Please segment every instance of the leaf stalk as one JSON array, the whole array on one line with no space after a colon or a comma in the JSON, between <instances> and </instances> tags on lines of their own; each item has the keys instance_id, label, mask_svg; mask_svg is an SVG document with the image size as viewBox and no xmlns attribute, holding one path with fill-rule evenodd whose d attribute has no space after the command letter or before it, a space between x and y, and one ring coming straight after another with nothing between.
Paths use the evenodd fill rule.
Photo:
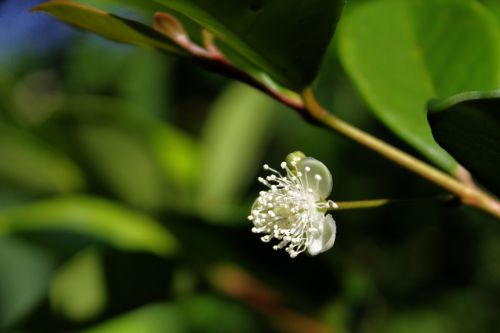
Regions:
<instances>
[{"instance_id":1,"label":"leaf stalk","mask_svg":"<svg viewBox=\"0 0 500 333\"><path fill-rule=\"evenodd\" d=\"M309 87L303 91L302 95L304 102L304 111L309 113L310 116L323 126L351 139L372 150L401 166L413 172L455 195L460 198L462 203L479 208L500 219L500 204L496 199L479 189L463 183L457 179L393 146L359 129L335 116L327 111L320 105L316 99L312 89Z\"/></svg>"}]
</instances>

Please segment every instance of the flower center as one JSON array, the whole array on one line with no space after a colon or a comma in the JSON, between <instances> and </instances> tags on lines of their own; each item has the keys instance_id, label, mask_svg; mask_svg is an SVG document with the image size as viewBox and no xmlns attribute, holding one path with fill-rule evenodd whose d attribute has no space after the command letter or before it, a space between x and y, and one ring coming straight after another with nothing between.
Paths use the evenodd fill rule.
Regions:
<instances>
[{"instance_id":1,"label":"flower center","mask_svg":"<svg viewBox=\"0 0 500 333\"><path fill-rule=\"evenodd\" d=\"M249 218L254 224L253 232L267 234L260 239L265 242L269 242L274 238L281 242L272 247L277 250L285 247L291 257L295 257L300 253L306 250L312 240L312 235L319 230L313 226L313 221L320 219L328 205L316 193L322 178L318 175L314 175L314 184L309 184L307 173L311 172L311 168L305 167L305 176L298 170L296 161L292 161L290 169L285 161L280 165L286 172L286 176L264 164L264 170L269 170L272 174L264 178L260 177L259 181L267 187L268 191L261 191L253 207Z\"/></svg>"}]
</instances>

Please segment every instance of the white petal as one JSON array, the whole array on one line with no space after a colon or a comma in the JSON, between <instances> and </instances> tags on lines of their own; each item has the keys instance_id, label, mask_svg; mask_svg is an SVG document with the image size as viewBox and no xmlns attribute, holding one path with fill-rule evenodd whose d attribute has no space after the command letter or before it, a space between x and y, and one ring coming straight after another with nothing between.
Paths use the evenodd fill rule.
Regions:
<instances>
[{"instance_id":1,"label":"white petal","mask_svg":"<svg viewBox=\"0 0 500 333\"><path fill-rule=\"evenodd\" d=\"M308 247L308 253L311 255L316 255L325 251L329 250L333 245L335 241L336 233L336 223L331 215L326 215L328 216L313 221L313 227L319 230L312 235L312 243Z\"/></svg>"},{"instance_id":2,"label":"white petal","mask_svg":"<svg viewBox=\"0 0 500 333\"><path fill-rule=\"evenodd\" d=\"M326 199L330 195L332 188L332 176L328 168L321 162L315 159L310 157L306 157L298 163L297 167L299 171L303 174L302 179L305 184L317 195L322 199ZM305 171L307 167L309 171Z\"/></svg>"}]
</instances>

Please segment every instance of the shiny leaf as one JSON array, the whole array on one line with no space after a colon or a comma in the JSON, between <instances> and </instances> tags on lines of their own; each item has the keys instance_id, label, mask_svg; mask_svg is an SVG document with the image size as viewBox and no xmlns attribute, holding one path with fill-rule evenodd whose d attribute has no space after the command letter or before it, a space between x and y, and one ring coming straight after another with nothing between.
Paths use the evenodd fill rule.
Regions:
<instances>
[{"instance_id":1,"label":"shiny leaf","mask_svg":"<svg viewBox=\"0 0 500 333\"><path fill-rule=\"evenodd\" d=\"M52 0L41 4L33 9L33 11L39 11L47 13L67 23L82 29L91 31L106 38L120 42L145 47L151 47L169 53L180 55L186 54L183 50L167 38L150 27L141 23L117 16L99 9L89 6L69 1L59 0Z\"/></svg>"},{"instance_id":2,"label":"shiny leaf","mask_svg":"<svg viewBox=\"0 0 500 333\"><path fill-rule=\"evenodd\" d=\"M263 71L288 88L299 91L310 84L315 79L324 53L331 39L344 2L343 0L247 0L243 1L225 0L155 0L170 9L183 14L205 27L225 42L241 55L257 66Z\"/></svg>"},{"instance_id":3,"label":"shiny leaf","mask_svg":"<svg viewBox=\"0 0 500 333\"><path fill-rule=\"evenodd\" d=\"M492 91L490 92L472 92L460 94L441 101L436 101L430 104L428 117L434 137L439 144L444 148L464 166L487 188L500 195L500 177L497 176L500 165L500 91Z\"/></svg>"},{"instance_id":4,"label":"shiny leaf","mask_svg":"<svg viewBox=\"0 0 500 333\"><path fill-rule=\"evenodd\" d=\"M456 163L433 139L426 118L426 105L429 100L436 97L446 97L463 91L495 89L500 86L500 56L499 33L494 17L474 1L426 0L417 2L405 1L379 1L363 4L353 9L344 17L339 31L341 60L348 72L375 113L388 127L439 166L451 172L456 169Z\"/></svg>"}]
</instances>

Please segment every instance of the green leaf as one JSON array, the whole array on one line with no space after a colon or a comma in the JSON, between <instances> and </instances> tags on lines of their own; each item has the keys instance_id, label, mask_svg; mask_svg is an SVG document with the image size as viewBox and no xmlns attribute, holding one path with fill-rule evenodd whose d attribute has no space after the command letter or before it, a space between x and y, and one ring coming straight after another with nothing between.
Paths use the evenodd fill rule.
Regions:
<instances>
[{"instance_id":1,"label":"green leaf","mask_svg":"<svg viewBox=\"0 0 500 333\"><path fill-rule=\"evenodd\" d=\"M270 75L277 81L288 88L298 91L311 84L316 76L324 53L331 39L344 2L343 0L246 0L242 1L228 0L155 0L170 9L185 15L214 33L244 57Z\"/></svg>"},{"instance_id":2,"label":"green leaf","mask_svg":"<svg viewBox=\"0 0 500 333\"><path fill-rule=\"evenodd\" d=\"M43 250L27 243L12 239L0 237L0 329L4 328L13 324L21 319L30 312L41 300L45 295L47 288L48 290L50 276L55 264L52 258L46 254Z\"/></svg>"},{"instance_id":3,"label":"green leaf","mask_svg":"<svg viewBox=\"0 0 500 333\"><path fill-rule=\"evenodd\" d=\"M143 209L154 210L161 207L164 194L163 177L157 164L148 148L139 136L131 130L124 128L99 125L87 125L78 129L77 133L85 154L102 182L114 192L121 199L132 205Z\"/></svg>"},{"instance_id":4,"label":"green leaf","mask_svg":"<svg viewBox=\"0 0 500 333\"><path fill-rule=\"evenodd\" d=\"M262 332L262 328L258 327L255 316L243 305L223 297L209 294L196 295L198 296L184 298L179 304L189 324L190 332L207 332L230 333L236 332L241 333Z\"/></svg>"},{"instance_id":5,"label":"green leaf","mask_svg":"<svg viewBox=\"0 0 500 333\"><path fill-rule=\"evenodd\" d=\"M488 92L475 92L463 93L444 100L434 102L430 104L428 117L435 140L465 167L486 187L500 196L500 178L497 174L500 169L500 90Z\"/></svg>"},{"instance_id":6,"label":"green leaf","mask_svg":"<svg viewBox=\"0 0 500 333\"><path fill-rule=\"evenodd\" d=\"M86 156L102 182L106 186L121 199L132 205L143 209L156 210L167 207L171 209L182 210L191 206L193 200L192 195L194 184L198 180L199 164L199 152L198 147L192 139L180 130L159 122L155 119L138 119L132 117L128 119L121 119L121 126L88 125L80 128L77 133Z\"/></svg>"},{"instance_id":7,"label":"green leaf","mask_svg":"<svg viewBox=\"0 0 500 333\"><path fill-rule=\"evenodd\" d=\"M62 266L54 277L50 291L50 299L52 307L56 312L73 321L85 321L93 318L103 310L106 304L107 299L104 270L98 252L92 249L87 249L77 254Z\"/></svg>"},{"instance_id":8,"label":"green leaf","mask_svg":"<svg viewBox=\"0 0 500 333\"><path fill-rule=\"evenodd\" d=\"M114 333L118 332L123 333L184 333L188 332L185 321L179 309L175 305L169 304L155 304L142 307L102 323L94 327L83 331L82 333Z\"/></svg>"},{"instance_id":9,"label":"green leaf","mask_svg":"<svg viewBox=\"0 0 500 333\"><path fill-rule=\"evenodd\" d=\"M165 36L159 33L152 28L141 23L120 17L104 11L86 5L64 0L52 0L41 4L33 9L33 11L41 11L49 14L67 23L82 29L91 31L106 38L121 42L144 47L151 47L169 53L180 55L186 55L184 51Z\"/></svg>"},{"instance_id":10,"label":"green leaf","mask_svg":"<svg viewBox=\"0 0 500 333\"><path fill-rule=\"evenodd\" d=\"M156 123L147 128L146 139L160 167L160 170L167 181L173 188L176 196L182 196L179 199L185 199L192 203L193 189L199 179L200 167L200 151L198 143L186 133L172 126L168 126L168 124ZM178 205L182 204L182 200L176 203ZM189 198L181 198L183 196L189 196Z\"/></svg>"},{"instance_id":11,"label":"green leaf","mask_svg":"<svg viewBox=\"0 0 500 333\"><path fill-rule=\"evenodd\" d=\"M82 188L85 181L81 171L75 163L44 144L30 134L17 128L0 123L0 178L3 182L22 187L35 192L50 193L71 192Z\"/></svg>"},{"instance_id":12,"label":"green leaf","mask_svg":"<svg viewBox=\"0 0 500 333\"><path fill-rule=\"evenodd\" d=\"M202 141L202 176L200 180L198 198L199 208L203 215L220 222L231 214L234 207L242 197L242 192L249 183L258 161L272 121L273 109L278 104L259 92L241 84L235 84L230 86L215 103L205 126Z\"/></svg>"},{"instance_id":13,"label":"green leaf","mask_svg":"<svg viewBox=\"0 0 500 333\"><path fill-rule=\"evenodd\" d=\"M177 243L172 234L157 221L147 216L121 206L112 202L92 197L80 196L71 196L34 203L0 210L0 234L17 231L55 229L67 230L89 235L108 242L113 245L124 250L149 251L163 256L172 254L177 249Z\"/></svg>"},{"instance_id":14,"label":"green leaf","mask_svg":"<svg viewBox=\"0 0 500 333\"><path fill-rule=\"evenodd\" d=\"M107 11L111 11L114 9L119 9L123 11L121 12L131 13L135 16L139 16L150 21L154 14L156 12L162 9L160 5L152 1L136 0L71 0L74 2L80 3L89 6L97 7Z\"/></svg>"},{"instance_id":15,"label":"green leaf","mask_svg":"<svg viewBox=\"0 0 500 333\"><path fill-rule=\"evenodd\" d=\"M478 90L491 90L500 86L500 57L499 32L494 18L480 5L471 1L427 0L418 2L402 1L379 1L367 3L353 9L345 16L339 29L340 55L344 66L375 113L388 127L439 166L449 171L454 171L456 163L433 139L426 118L426 105L429 100L436 97L446 97L463 91Z\"/></svg>"},{"instance_id":16,"label":"green leaf","mask_svg":"<svg viewBox=\"0 0 500 333\"><path fill-rule=\"evenodd\" d=\"M446 312L436 311L414 310L414 311L394 313L388 319L384 332L393 333L416 333L421 332L436 333L457 331L459 329L454 321Z\"/></svg>"},{"instance_id":17,"label":"green leaf","mask_svg":"<svg viewBox=\"0 0 500 333\"><path fill-rule=\"evenodd\" d=\"M480 2L492 12L492 13L496 15L499 20L500 20L500 2L496 0L480 0Z\"/></svg>"}]
</instances>

